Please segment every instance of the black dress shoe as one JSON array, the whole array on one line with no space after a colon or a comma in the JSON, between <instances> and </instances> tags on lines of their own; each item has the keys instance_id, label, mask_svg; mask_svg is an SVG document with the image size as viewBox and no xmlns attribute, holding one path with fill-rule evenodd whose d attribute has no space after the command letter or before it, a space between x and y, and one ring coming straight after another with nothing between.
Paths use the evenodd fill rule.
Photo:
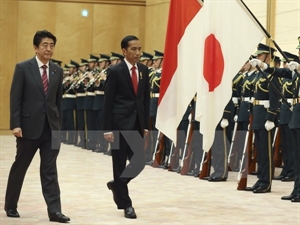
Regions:
<instances>
[{"instance_id":1,"label":"black dress shoe","mask_svg":"<svg viewBox=\"0 0 300 225\"><path fill-rule=\"evenodd\" d=\"M251 186L253 187L247 187L243 190L248 191L253 191L259 187L256 185Z\"/></svg>"},{"instance_id":2,"label":"black dress shoe","mask_svg":"<svg viewBox=\"0 0 300 225\"><path fill-rule=\"evenodd\" d=\"M6 213L7 217L13 217L17 218L20 217L20 216L16 209L7 209L5 208Z\"/></svg>"},{"instance_id":3,"label":"black dress shoe","mask_svg":"<svg viewBox=\"0 0 300 225\"><path fill-rule=\"evenodd\" d=\"M124 210L124 214L125 218L136 219L137 217L135 213L135 211L133 207L129 207L125 209Z\"/></svg>"},{"instance_id":4,"label":"black dress shoe","mask_svg":"<svg viewBox=\"0 0 300 225\"><path fill-rule=\"evenodd\" d=\"M294 197L294 195L290 194L291 195L281 197L281 200L292 200Z\"/></svg>"},{"instance_id":5,"label":"black dress shoe","mask_svg":"<svg viewBox=\"0 0 300 225\"><path fill-rule=\"evenodd\" d=\"M280 180L284 182L294 181L294 177L293 177L285 176L287 177L284 177Z\"/></svg>"},{"instance_id":6,"label":"black dress shoe","mask_svg":"<svg viewBox=\"0 0 300 225\"><path fill-rule=\"evenodd\" d=\"M294 197L291 199L291 202L300 202L300 195L298 195Z\"/></svg>"},{"instance_id":7,"label":"black dress shoe","mask_svg":"<svg viewBox=\"0 0 300 225\"><path fill-rule=\"evenodd\" d=\"M56 222L65 223L71 220L70 219L70 218L66 216L59 212L54 213L49 215L49 220L53 222Z\"/></svg>"},{"instance_id":8,"label":"black dress shoe","mask_svg":"<svg viewBox=\"0 0 300 225\"><path fill-rule=\"evenodd\" d=\"M217 182L226 181L227 179L227 177L221 178L223 177L209 177L208 181L211 182Z\"/></svg>"},{"instance_id":9,"label":"black dress shoe","mask_svg":"<svg viewBox=\"0 0 300 225\"><path fill-rule=\"evenodd\" d=\"M282 180L283 176L284 177L286 176L280 175L272 178L274 179L272 180Z\"/></svg>"},{"instance_id":10,"label":"black dress shoe","mask_svg":"<svg viewBox=\"0 0 300 225\"><path fill-rule=\"evenodd\" d=\"M254 189L253 192L254 193L267 193L271 192L271 188L257 187L259 188Z\"/></svg>"}]
</instances>

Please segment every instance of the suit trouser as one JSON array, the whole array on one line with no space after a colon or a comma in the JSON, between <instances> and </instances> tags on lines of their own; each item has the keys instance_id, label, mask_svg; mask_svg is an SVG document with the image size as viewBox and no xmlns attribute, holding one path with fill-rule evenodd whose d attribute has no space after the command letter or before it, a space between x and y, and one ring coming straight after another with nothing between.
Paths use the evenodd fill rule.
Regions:
<instances>
[{"instance_id":1,"label":"suit trouser","mask_svg":"<svg viewBox=\"0 0 300 225\"><path fill-rule=\"evenodd\" d=\"M293 147L294 149L293 143L291 140L292 133L288 126L288 124L281 124L280 126L281 144L283 160L283 164L284 163L282 171L281 170L281 175L291 177L295 176L294 175L294 160Z\"/></svg>"},{"instance_id":2,"label":"suit trouser","mask_svg":"<svg viewBox=\"0 0 300 225\"><path fill-rule=\"evenodd\" d=\"M111 143L112 149L113 175L114 179L115 199L118 209L125 209L128 207L132 206L132 202L129 196L128 189L128 183L140 173L144 169L145 165L145 160L143 147L144 143L141 132L138 132L139 126L136 122L135 127L132 131L114 132L114 142ZM126 166L127 158L131 162Z\"/></svg>"},{"instance_id":3,"label":"suit trouser","mask_svg":"<svg viewBox=\"0 0 300 225\"><path fill-rule=\"evenodd\" d=\"M270 188L272 183L273 165L274 162L273 157L273 153L272 144L274 127L272 131L267 131L267 130L263 128L264 129L254 130L255 134L255 144L257 151L258 176L259 181L255 184L265 189Z\"/></svg>"},{"instance_id":4,"label":"suit trouser","mask_svg":"<svg viewBox=\"0 0 300 225\"><path fill-rule=\"evenodd\" d=\"M292 137L294 149L293 148L294 158L294 188L292 194L293 195L295 195L300 196L300 129L293 129L291 130L292 134Z\"/></svg>"},{"instance_id":5,"label":"suit trouser","mask_svg":"<svg viewBox=\"0 0 300 225\"><path fill-rule=\"evenodd\" d=\"M215 132L214 143L213 141L212 150L212 162L214 169L214 173L210 176L216 177L227 178L228 176L228 153L230 145L228 138L227 132L231 132L231 131L228 127L224 129L218 126L218 127Z\"/></svg>"},{"instance_id":6,"label":"suit trouser","mask_svg":"<svg viewBox=\"0 0 300 225\"><path fill-rule=\"evenodd\" d=\"M9 209L16 209L25 175L28 168L38 148L40 149L40 176L42 188L42 192L47 205L47 209L49 214L57 212L61 212L60 191L57 174L56 160L58 155L59 151L58 149L52 149L51 142L51 132L47 118L45 124L43 131L41 135L38 139L33 139L17 138L17 151L14 163L12 165L9 175L6 192L5 201L5 207Z\"/></svg>"},{"instance_id":7,"label":"suit trouser","mask_svg":"<svg viewBox=\"0 0 300 225\"><path fill-rule=\"evenodd\" d=\"M77 123L77 127L78 133L80 140L80 144L83 146L81 147L85 146L85 141L86 143L85 136L85 125L84 114L84 110L80 110L78 108L76 112L77 118L76 117Z\"/></svg>"}]
</instances>

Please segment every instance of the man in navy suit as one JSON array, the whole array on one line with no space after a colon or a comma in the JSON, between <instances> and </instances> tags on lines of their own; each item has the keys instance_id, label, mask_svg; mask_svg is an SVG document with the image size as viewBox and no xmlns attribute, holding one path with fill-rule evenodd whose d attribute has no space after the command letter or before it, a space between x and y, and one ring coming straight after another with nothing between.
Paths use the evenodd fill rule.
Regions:
<instances>
[{"instance_id":1,"label":"man in navy suit","mask_svg":"<svg viewBox=\"0 0 300 225\"><path fill-rule=\"evenodd\" d=\"M128 186L129 181L138 175L143 169L145 165L145 160L143 147L144 143L143 139L147 134L148 130L150 94L149 89L149 81L148 68L139 62L141 54L141 43L137 37L131 35L123 38L121 42L121 48L125 58L119 63L109 68L107 72L107 79L105 85L104 110L103 121L104 138L111 143L112 150L113 170L113 174L114 180L107 183L108 188L113 191L114 200L119 210L124 208L124 214L125 218L136 219L136 215L130 198L128 192ZM127 159L131 162L126 166Z\"/></svg>"},{"instance_id":2,"label":"man in navy suit","mask_svg":"<svg viewBox=\"0 0 300 225\"><path fill-rule=\"evenodd\" d=\"M17 211L17 206L24 178L27 170L38 148L39 149L41 161L40 166L40 176L42 187L42 191L47 207L49 220L57 222L66 222L71 220L61 213L60 191L58 182L56 162L60 147L61 109L63 69L50 61L54 51L56 42L56 37L51 33L45 30L35 32L33 40L33 44L36 55L32 58L16 65L11 87L10 96L10 127L14 136L16 137L17 149L15 160L10 171L7 185L4 208L8 217L21 217Z\"/></svg>"}]
</instances>

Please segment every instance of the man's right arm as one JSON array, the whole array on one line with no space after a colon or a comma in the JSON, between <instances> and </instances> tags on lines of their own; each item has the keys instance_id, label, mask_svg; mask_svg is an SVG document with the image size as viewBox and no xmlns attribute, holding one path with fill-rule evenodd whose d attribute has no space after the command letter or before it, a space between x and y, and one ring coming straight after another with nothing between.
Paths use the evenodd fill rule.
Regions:
<instances>
[{"instance_id":1,"label":"man's right arm","mask_svg":"<svg viewBox=\"0 0 300 225\"><path fill-rule=\"evenodd\" d=\"M21 126L21 115L22 95L24 87L24 76L23 71L20 64L17 64L15 68L15 69L11 86L10 93L10 129L12 130L16 128L20 128Z\"/></svg>"}]
</instances>

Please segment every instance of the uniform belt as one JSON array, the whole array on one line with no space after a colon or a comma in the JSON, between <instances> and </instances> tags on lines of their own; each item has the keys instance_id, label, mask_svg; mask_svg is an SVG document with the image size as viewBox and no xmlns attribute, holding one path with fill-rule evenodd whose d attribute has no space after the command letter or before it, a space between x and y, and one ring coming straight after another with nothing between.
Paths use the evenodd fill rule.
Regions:
<instances>
[{"instance_id":1,"label":"uniform belt","mask_svg":"<svg viewBox=\"0 0 300 225\"><path fill-rule=\"evenodd\" d=\"M300 102L300 97L293 99L293 104L299 104Z\"/></svg>"},{"instance_id":2,"label":"uniform belt","mask_svg":"<svg viewBox=\"0 0 300 225\"><path fill-rule=\"evenodd\" d=\"M76 96L79 97L85 97L87 95L84 93L76 93Z\"/></svg>"},{"instance_id":3,"label":"uniform belt","mask_svg":"<svg viewBox=\"0 0 300 225\"><path fill-rule=\"evenodd\" d=\"M93 92L86 92L86 96L95 96L95 93Z\"/></svg>"},{"instance_id":4,"label":"uniform belt","mask_svg":"<svg viewBox=\"0 0 300 225\"><path fill-rule=\"evenodd\" d=\"M253 103L253 105L262 105L266 108L269 108L270 106L269 100L254 100Z\"/></svg>"},{"instance_id":5,"label":"uniform belt","mask_svg":"<svg viewBox=\"0 0 300 225\"><path fill-rule=\"evenodd\" d=\"M95 91L94 93L97 95L104 95L104 91Z\"/></svg>"},{"instance_id":6,"label":"uniform belt","mask_svg":"<svg viewBox=\"0 0 300 225\"><path fill-rule=\"evenodd\" d=\"M74 94L65 94L65 98L76 98L76 95Z\"/></svg>"},{"instance_id":7,"label":"uniform belt","mask_svg":"<svg viewBox=\"0 0 300 225\"><path fill-rule=\"evenodd\" d=\"M250 102L250 97L242 97L242 101L246 102Z\"/></svg>"},{"instance_id":8,"label":"uniform belt","mask_svg":"<svg viewBox=\"0 0 300 225\"><path fill-rule=\"evenodd\" d=\"M159 98L159 93L150 93L150 97L153 98Z\"/></svg>"},{"instance_id":9,"label":"uniform belt","mask_svg":"<svg viewBox=\"0 0 300 225\"><path fill-rule=\"evenodd\" d=\"M65 98L65 94L64 95L63 93L62 98Z\"/></svg>"}]
</instances>

